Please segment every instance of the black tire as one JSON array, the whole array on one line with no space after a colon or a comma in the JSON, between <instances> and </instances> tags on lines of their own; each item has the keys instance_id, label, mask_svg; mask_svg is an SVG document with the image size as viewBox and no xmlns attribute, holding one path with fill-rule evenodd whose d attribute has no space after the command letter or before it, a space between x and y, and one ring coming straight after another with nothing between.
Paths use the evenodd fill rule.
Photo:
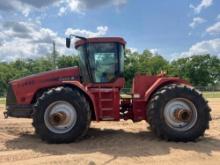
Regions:
<instances>
[{"instance_id":1,"label":"black tire","mask_svg":"<svg viewBox=\"0 0 220 165\"><path fill-rule=\"evenodd\" d=\"M50 143L69 143L74 141L79 140L86 134L90 124L91 120L91 114L89 104L84 95L76 88L74 89L66 87L57 87L59 88L52 89L46 92L39 98L34 106L33 121L33 125L35 128L35 132L39 135L42 140L47 142ZM44 119L44 115L47 108L50 105L57 101L63 101L67 102L72 105L75 109L76 110L77 118L73 128L67 132L62 134L53 132L46 126Z\"/></svg>"},{"instance_id":2,"label":"black tire","mask_svg":"<svg viewBox=\"0 0 220 165\"><path fill-rule=\"evenodd\" d=\"M168 85L163 87L160 89L152 96L147 108L147 120L150 126L150 129L159 137L166 140L171 141L176 141L176 142L180 141L185 142L189 141L193 141L204 134L205 130L209 128L209 120L211 120L210 113L211 109L209 107L207 102L203 97L201 93L193 88L184 85L180 85L172 84L173 85ZM197 112L197 117L192 127L187 130L183 131L180 131L172 128L165 120L164 113L164 109L168 102L173 99L177 99L175 98L180 98L189 100L192 104L193 103Z\"/></svg>"}]
</instances>

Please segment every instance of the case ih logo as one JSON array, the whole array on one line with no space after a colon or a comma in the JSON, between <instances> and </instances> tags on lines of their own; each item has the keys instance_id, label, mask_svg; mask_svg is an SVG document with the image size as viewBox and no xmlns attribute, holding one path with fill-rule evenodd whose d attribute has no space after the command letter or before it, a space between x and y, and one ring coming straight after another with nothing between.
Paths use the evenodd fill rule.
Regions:
<instances>
[{"instance_id":1,"label":"case ih logo","mask_svg":"<svg viewBox=\"0 0 220 165\"><path fill-rule=\"evenodd\" d=\"M46 79L39 82L44 83L49 82L62 81L60 82L64 81L67 81L76 80L77 78L73 76L70 76L66 77L56 77L48 79ZM31 86L35 84L35 81L33 80L31 81L25 81L24 83L20 84L18 84L18 87Z\"/></svg>"},{"instance_id":2,"label":"case ih logo","mask_svg":"<svg viewBox=\"0 0 220 165\"><path fill-rule=\"evenodd\" d=\"M18 87L30 86L35 84L34 80L30 81L27 81L21 84L18 84Z\"/></svg>"},{"instance_id":3,"label":"case ih logo","mask_svg":"<svg viewBox=\"0 0 220 165\"><path fill-rule=\"evenodd\" d=\"M47 82L60 81L68 81L75 80L77 79L73 76L68 76L66 77L56 77L44 80L40 81L43 83Z\"/></svg>"}]
</instances>

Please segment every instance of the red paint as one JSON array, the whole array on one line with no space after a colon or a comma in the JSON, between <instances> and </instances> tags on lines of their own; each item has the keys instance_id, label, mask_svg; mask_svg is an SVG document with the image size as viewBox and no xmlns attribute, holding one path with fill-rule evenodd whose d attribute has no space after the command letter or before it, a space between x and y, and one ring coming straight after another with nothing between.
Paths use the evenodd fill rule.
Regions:
<instances>
[{"instance_id":1,"label":"red paint","mask_svg":"<svg viewBox=\"0 0 220 165\"><path fill-rule=\"evenodd\" d=\"M86 84L86 88L87 88L89 93L91 93L94 97L96 110L96 114L98 114L98 117L97 115L96 120L120 120L120 89L124 87L125 82L124 78L119 78L114 81L115 82L109 83L90 84Z\"/></svg>"},{"instance_id":2,"label":"red paint","mask_svg":"<svg viewBox=\"0 0 220 165\"><path fill-rule=\"evenodd\" d=\"M101 37L97 38L89 38L86 40L80 40L76 41L75 45L75 49L76 48L87 43L104 43L115 42L125 45L126 43L126 42L123 38L117 37Z\"/></svg>"},{"instance_id":3,"label":"red paint","mask_svg":"<svg viewBox=\"0 0 220 165\"><path fill-rule=\"evenodd\" d=\"M11 83L16 97L17 104L23 105L24 104L31 104L32 101L37 91L38 92L40 90L54 87L59 86L63 84L63 80L70 78L76 78L73 80L78 81L79 81L79 68L77 67L73 67L69 68L52 71L46 72L30 76L20 79L12 81Z\"/></svg>"},{"instance_id":4,"label":"red paint","mask_svg":"<svg viewBox=\"0 0 220 165\"><path fill-rule=\"evenodd\" d=\"M131 119L136 122L137 121L145 120L146 118L147 103L153 93L157 91L160 87L165 85L174 83L179 84L185 84L189 85L186 81L173 77L158 76L154 76L136 75L133 81L132 92L133 96L138 94L140 98L122 99L120 97L120 91L123 87L125 82L124 78L117 78L114 82L110 83L88 84L82 84L79 80L79 68L75 67L76 68L70 68L47 72L27 77L17 80L11 82L14 91L16 96L17 104L22 105L27 105L32 104L34 97L39 90L45 89L49 89L54 87L63 86L67 85L79 88L90 100L95 114L95 121L110 120L117 121L121 119L125 119L126 120ZM75 77L75 80L64 81L62 80L66 77ZM127 111L127 113L121 116L120 113L125 111Z\"/></svg>"},{"instance_id":5,"label":"red paint","mask_svg":"<svg viewBox=\"0 0 220 165\"><path fill-rule=\"evenodd\" d=\"M124 87L125 81L125 79L123 78L117 78L117 79L110 83L103 83L91 84L87 84L85 85L89 88L116 88L120 89Z\"/></svg>"},{"instance_id":6,"label":"red paint","mask_svg":"<svg viewBox=\"0 0 220 165\"><path fill-rule=\"evenodd\" d=\"M145 120L146 118L147 105L150 98L157 90L163 86L170 84L181 84L190 85L188 82L177 77L167 77L164 75L153 76L141 75L136 75L134 79L133 80L132 93L135 94L139 94L140 96L140 98L134 98L133 101L132 106L133 104L133 117L134 115L133 121L138 121Z\"/></svg>"},{"instance_id":7,"label":"red paint","mask_svg":"<svg viewBox=\"0 0 220 165\"><path fill-rule=\"evenodd\" d=\"M115 88L89 88L89 92L93 95L95 99L95 103L97 108L96 110L96 114L99 115L95 118L99 121L102 120L116 120L116 121L120 119L119 113L120 111L120 93L119 89Z\"/></svg>"}]
</instances>

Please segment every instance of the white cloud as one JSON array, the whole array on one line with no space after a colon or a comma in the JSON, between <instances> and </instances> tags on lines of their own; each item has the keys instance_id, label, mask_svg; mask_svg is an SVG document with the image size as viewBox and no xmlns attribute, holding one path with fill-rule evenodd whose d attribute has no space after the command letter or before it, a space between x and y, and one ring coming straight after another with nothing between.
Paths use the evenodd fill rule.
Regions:
<instances>
[{"instance_id":1,"label":"white cloud","mask_svg":"<svg viewBox=\"0 0 220 165\"><path fill-rule=\"evenodd\" d=\"M113 0L113 4L116 6L118 6L125 5L127 2L127 0Z\"/></svg>"},{"instance_id":2,"label":"white cloud","mask_svg":"<svg viewBox=\"0 0 220 165\"><path fill-rule=\"evenodd\" d=\"M65 33L65 35L75 34L76 35L87 37L94 37L103 36L107 33L108 29L108 27L106 26L98 26L96 30L98 31L94 32L83 29L78 29L68 28Z\"/></svg>"},{"instance_id":3,"label":"white cloud","mask_svg":"<svg viewBox=\"0 0 220 165\"><path fill-rule=\"evenodd\" d=\"M207 40L199 42L191 46L191 48L186 52L181 53L181 57L186 56L199 55L203 54L207 54L216 55L220 57L220 38L218 38L211 40Z\"/></svg>"},{"instance_id":4,"label":"white cloud","mask_svg":"<svg viewBox=\"0 0 220 165\"><path fill-rule=\"evenodd\" d=\"M39 57L44 56L52 51L52 41L56 41L57 51L62 54L69 54L73 52L73 50L66 49L65 44L65 39L61 37L55 32L50 29L42 27L38 24L31 22L14 22L1 22L0 25L0 61L10 61L14 60L18 58L35 58ZM75 29L76 34L86 34L90 36L99 36L103 35L107 32L108 28L104 26L97 27L97 32L93 32L86 30L80 29ZM74 32L74 29L70 29L69 32ZM68 33L68 30L65 32Z\"/></svg>"},{"instance_id":5,"label":"white cloud","mask_svg":"<svg viewBox=\"0 0 220 165\"><path fill-rule=\"evenodd\" d=\"M58 15L61 16L63 16L66 12L67 8L65 7L60 7Z\"/></svg>"},{"instance_id":6,"label":"white cloud","mask_svg":"<svg viewBox=\"0 0 220 165\"><path fill-rule=\"evenodd\" d=\"M54 4L60 1L61 0L11 0L3 1L4 0L0 1L0 11L4 11L8 12L11 11L16 11L21 13L26 16L28 16L31 11L35 9L40 9L48 6L52 4Z\"/></svg>"},{"instance_id":7,"label":"white cloud","mask_svg":"<svg viewBox=\"0 0 220 165\"><path fill-rule=\"evenodd\" d=\"M0 24L0 41L1 39L2 43L0 46L0 61L10 61L19 58L34 58L42 56L47 54L51 52L52 45L52 41L55 41L60 52L64 52L65 51L64 46L65 46L64 39L58 36L59 35L51 30L51 29L40 27L39 24L35 24L30 22L4 22Z\"/></svg>"},{"instance_id":8,"label":"white cloud","mask_svg":"<svg viewBox=\"0 0 220 165\"><path fill-rule=\"evenodd\" d=\"M215 24L211 26L206 29L206 33L207 31L208 33L213 35L214 34L220 34L220 22L219 22L215 23Z\"/></svg>"},{"instance_id":9,"label":"white cloud","mask_svg":"<svg viewBox=\"0 0 220 165\"><path fill-rule=\"evenodd\" d=\"M195 5L190 4L190 8L192 8L196 14L199 14L202 10L207 8L211 6L213 4L213 0L201 0L201 3L197 6L193 6Z\"/></svg>"},{"instance_id":10,"label":"white cloud","mask_svg":"<svg viewBox=\"0 0 220 165\"><path fill-rule=\"evenodd\" d=\"M206 20L200 17L194 17L193 20L189 25L191 28L195 28L196 26L205 22L206 22Z\"/></svg>"},{"instance_id":11,"label":"white cloud","mask_svg":"<svg viewBox=\"0 0 220 165\"><path fill-rule=\"evenodd\" d=\"M139 49L130 47L128 48L131 52L132 53L138 52L138 50Z\"/></svg>"},{"instance_id":12,"label":"white cloud","mask_svg":"<svg viewBox=\"0 0 220 165\"><path fill-rule=\"evenodd\" d=\"M63 15L68 12L72 12L83 13L88 9L94 9L102 6L109 5L117 7L127 4L127 0L6 0L1 0L0 3L0 11L11 12L17 12L21 13L25 16L29 16L30 12L36 11L40 9L48 7L52 5L59 9L58 15L62 16Z\"/></svg>"},{"instance_id":13,"label":"white cloud","mask_svg":"<svg viewBox=\"0 0 220 165\"><path fill-rule=\"evenodd\" d=\"M60 7L58 15L61 16L67 13L68 11L73 12L81 13L81 8L82 8L80 4L80 0L64 0L60 2Z\"/></svg>"},{"instance_id":14,"label":"white cloud","mask_svg":"<svg viewBox=\"0 0 220 165\"><path fill-rule=\"evenodd\" d=\"M83 13L88 9L95 9L95 8L107 5L111 5L117 7L124 5L127 3L127 0L61 0L59 4L60 7L58 15L62 16L63 15L68 12L72 12Z\"/></svg>"},{"instance_id":15,"label":"white cloud","mask_svg":"<svg viewBox=\"0 0 220 165\"><path fill-rule=\"evenodd\" d=\"M158 54L159 53L159 49L155 48L148 50L153 54Z\"/></svg>"}]
</instances>

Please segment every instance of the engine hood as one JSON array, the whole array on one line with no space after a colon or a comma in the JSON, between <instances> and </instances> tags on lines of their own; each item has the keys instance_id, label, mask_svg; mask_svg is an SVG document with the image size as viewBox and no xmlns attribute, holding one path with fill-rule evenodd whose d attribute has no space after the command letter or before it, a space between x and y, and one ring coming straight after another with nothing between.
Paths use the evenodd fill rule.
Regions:
<instances>
[{"instance_id":1,"label":"engine hood","mask_svg":"<svg viewBox=\"0 0 220 165\"><path fill-rule=\"evenodd\" d=\"M35 74L18 79L11 81L10 84L22 86L24 86L37 83L48 83L64 81L75 80L79 80L79 68L77 67L69 67L71 68L67 68L50 71L40 73L36 74Z\"/></svg>"},{"instance_id":2,"label":"engine hood","mask_svg":"<svg viewBox=\"0 0 220 165\"><path fill-rule=\"evenodd\" d=\"M80 71L78 67L72 67L68 68L50 71L32 75L20 79L14 80L9 83L7 97L7 105L28 105L32 104L32 102L37 94L43 94L40 92L42 92L48 89L56 87L61 86L67 81L80 81Z\"/></svg>"}]
</instances>

